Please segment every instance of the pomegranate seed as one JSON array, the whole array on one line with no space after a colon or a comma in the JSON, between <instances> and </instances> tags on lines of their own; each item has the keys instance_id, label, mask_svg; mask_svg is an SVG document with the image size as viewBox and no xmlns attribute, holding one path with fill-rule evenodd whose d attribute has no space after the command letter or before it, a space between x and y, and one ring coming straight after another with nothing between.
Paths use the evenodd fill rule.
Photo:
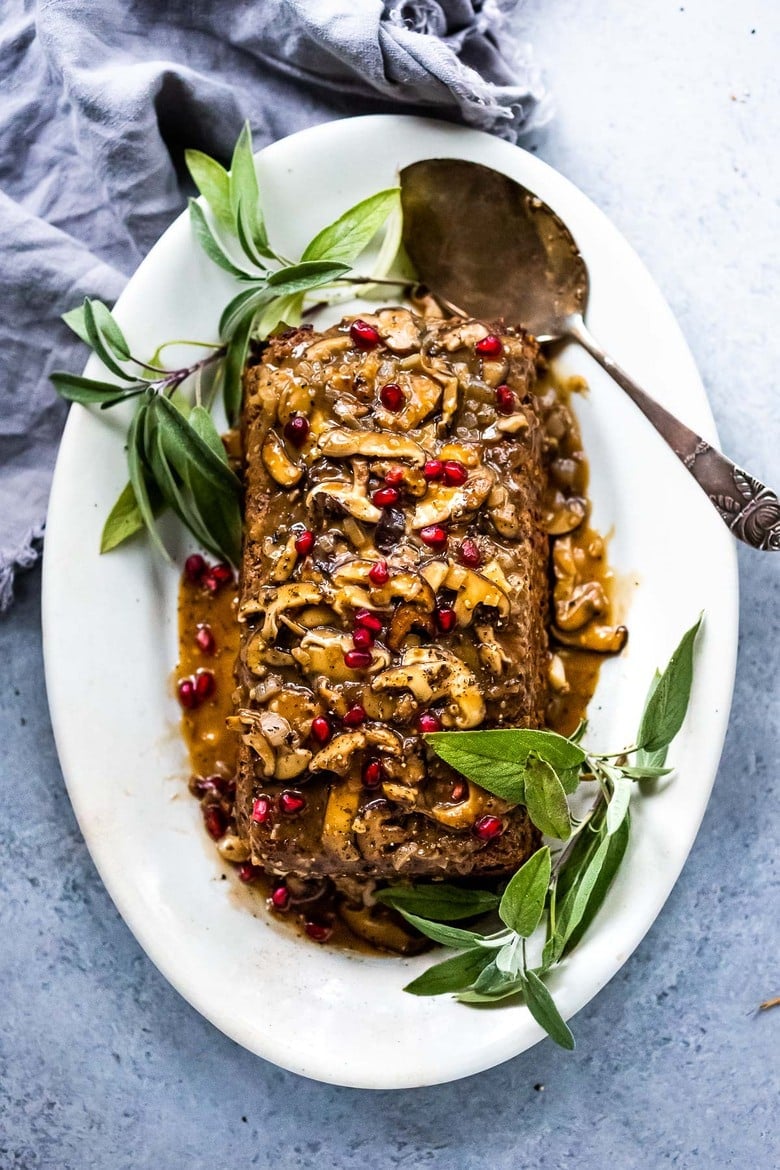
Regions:
<instances>
[{"instance_id":1,"label":"pomegranate seed","mask_svg":"<svg viewBox=\"0 0 780 1170\"><path fill-rule=\"evenodd\" d=\"M501 835L503 831L503 822L499 817L491 815L485 815L477 820L474 826L474 832L482 841L489 841L494 839Z\"/></svg>"},{"instance_id":2,"label":"pomegranate seed","mask_svg":"<svg viewBox=\"0 0 780 1170\"><path fill-rule=\"evenodd\" d=\"M219 840L225 833L227 826L227 819L220 805L212 803L201 805L205 827L209 835L215 840Z\"/></svg>"},{"instance_id":3,"label":"pomegranate seed","mask_svg":"<svg viewBox=\"0 0 780 1170\"><path fill-rule=\"evenodd\" d=\"M512 414L516 408L516 400L515 395L511 388L506 384L502 384L497 387L495 392L496 408L501 414L508 415Z\"/></svg>"},{"instance_id":4,"label":"pomegranate seed","mask_svg":"<svg viewBox=\"0 0 780 1170\"><path fill-rule=\"evenodd\" d=\"M360 670L365 669L371 665L372 659L372 655L368 650L362 649L352 649L344 652L344 660L345 664L349 669L356 670Z\"/></svg>"},{"instance_id":5,"label":"pomegranate seed","mask_svg":"<svg viewBox=\"0 0 780 1170\"><path fill-rule=\"evenodd\" d=\"M353 641L356 648L360 650L365 650L369 649L373 646L375 639L373 632L365 626L358 626L353 632Z\"/></svg>"},{"instance_id":6,"label":"pomegranate seed","mask_svg":"<svg viewBox=\"0 0 780 1170\"><path fill-rule=\"evenodd\" d=\"M493 334L489 334L475 344L475 351L483 357L495 357L500 355L503 351L503 345L499 336Z\"/></svg>"},{"instance_id":7,"label":"pomegranate seed","mask_svg":"<svg viewBox=\"0 0 780 1170\"><path fill-rule=\"evenodd\" d=\"M284 790L279 797L279 805L281 812L287 815L294 815L302 811L306 805L306 799L303 794L295 790Z\"/></svg>"},{"instance_id":8,"label":"pomegranate seed","mask_svg":"<svg viewBox=\"0 0 780 1170\"><path fill-rule=\"evenodd\" d=\"M272 813L271 799L267 796L261 796L254 800L252 811L251 820L255 823L262 824L266 823L271 819Z\"/></svg>"},{"instance_id":9,"label":"pomegranate seed","mask_svg":"<svg viewBox=\"0 0 780 1170\"><path fill-rule=\"evenodd\" d=\"M196 674L194 682L195 695L198 703L204 702L212 696L216 689L216 680L212 671L208 670L199 670Z\"/></svg>"},{"instance_id":10,"label":"pomegranate seed","mask_svg":"<svg viewBox=\"0 0 780 1170\"><path fill-rule=\"evenodd\" d=\"M438 480L442 478L444 471L444 465L443 461L436 459L430 459L424 464L423 471L424 476L427 480L432 481Z\"/></svg>"},{"instance_id":11,"label":"pomegranate seed","mask_svg":"<svg viewBox=\"0 0 780 1170\"><path fill-rule=\"evenodd\" d=\"M445 483L451 486L459 486L466 483L469 474L465 466L460 462L456 460L446 460L443 465L443 474Z\"/></svg>"},{"instance_id":12,"label":"pomegranate seed","mask_svg":"<svg viewBox=\"0 0 780 1170\"><path fill-rule=\"evenodd\" d=\"M400 496L398 490L393 487L385 487L375 491L372 496L372 500L375 506L382 508L391 507L398 503Z\"/></svg>"},{"instance_id":13,"label":"pomegranate seed","mask_svg":"<svg viewBox=\"0 0 780 1170\"><path fill-rule=\"evenodd\" d=\"M398 466L394 466L389 469L384 478L387 485L391 487L400 487L404 481L405 472L403 467Z\"/></svg>"},{"instance_id":14,"label":"pomegranate seed","mask_svg":"<svg viewBox=\"0 0 780 1170\"><path fill-rule=\"evenodd\" d=\"M343 723L349 727L358 727L366 720L366 713L364 708L361 704L356 704L346 712L343 718Z\"/></svg>"},{"instance_id":15,"label":"pomegranate seed","mask_svg":"<svg viewBox=\"0 0 780 1170\"><path fill-rule=\"evenodd\" d=\"M350 336L354 344L360 349L365 350L369 350L374 348L381 343L381 338L377 330L362 319L357 319L350 326Z\"/></svg>"},{"instance_id":16,"label":"pomegranate seed","mask_svg":"<svg viewBox=\"0 0 780 1170\"><path fill-rule=\"evenodd\" d=\"M190 678L186 678L179 681L177 688L178 699L183 709L188 710L194 709L200 704L196 694L194 680Z\"/></svg>"},{"instance_id":17,"label":"pomegranate seed","mask_svg":"<svg viewBox=\"0 0 780 1170\"><path fill-rule=\"evenodd\" d=\"M213 774L203 779L203 785L208 789L219 793L226 796L231 796L235 794L235 781L233 777L228 778L217 774Z\"/></svg>"},{"instance_id":18,"label":"pomegranate seed","mask_svg":"<svg viewBox=\"0 0 780 1170\"><path fill-rule=\"evenodd\" d=\"M205 575L202 583L207 590L212 593L216 593L225 585L233 582L233 572L229 565L222 563L217 563L211 567Z\"/></svg>"},{"instance_id":19,"label":"pomegranate seed","mask_svg":"<svg viewBox=\"0 0 780 1170\"><path fill-rule=\"evenodd\" d=\"M424 543L433 549L440 550L446 547L448 539L448 535L446 530L442 525L434 524L423 527L419 532L419 536Z\"/></svg>"},{"instance_id":20,"label":"pomegranate seed","mask_svg":"<svg viewBox=\"0 0 780 1170\"><path fill-rule=\"evenodd\" d=\"M257 867L250 862L243 862L237 868L237 873L240 880L245 883L251 883L258 877L260 872L259 867Z\"/></svg>"},{"instance_id":21,"label":"pomegranate seed","mask_svg":"<svg viewBox=\"0 0 780 1170\"><path fill-rule=\"evenodd\" d=\"M332 737L333 731L330 721L324 716L316 716L312 722L311 729L311 734L319 743L324 745L328 743Z\"/></svg>"},{"instance_id":22,"label":"pomegranate seed","mask_svg":"<svg viewBox=\"0 0 780 1170\"><path fill-rule=\"evenodd\" d=\"M364 627L377 636L383 631L383 623L380 618L365 608L361 608L356 611L355 616L355 623L359 626Z\"/></svg>"},{"instance_id":23,"label":"pomegranate seed","mask_svg":"<svg viewBox=\"0 0 780 1170\"><path fill-rule=\"evenodd\" d=\"M371 758L364 763L362 771L362 781L365 787L372 789L378 787L383 782L384 776L384 770L381 761L377 758Z\"/></svg>"},{"instance_id":24,"label":"pomegranate seed","mask_svg":"<svg viewBox=\"0 0 780 1170\"><path fill-rule=\"evenodd\" d=\"M405 404L405 396L401 386L395 383L389 383L382 387L380 394L380 399L384 407L390 411L396 413L401 411Z\"/></svg>"},{"instance_id":25,"label":"pomegranate seed","mask_svg":"<svg viewBox=\"0 0 780 1170\"><path fill-rule=\"evenodd\" d=\"M452 802L457 803L462 802L465 798L468 792L468 788L465 781L459 781L454 784L452 788L450 798Z\"/></svg>"},{"instance_id":26,"label":"pomegranate seed","mask_svg":"<svg viewBox=\"0 0 780 1170\"><path fill-rule=\"evenodd\" d=\"M200 583L207 569L207 563L202 555L198 554L193 554L186 559L184 567L184 572L188 581L195 584Z\"/></svg>"},{"instance_id":27,"label":"pomegranate seed","mask_svg":"<svg viewBox=\"0 0 780 1170\"><path fill-rule=\"evenodd\" d=\"M474 540L467 538L461 543L459 551L459 558L462 564L471 568L476 568L480 566L482 562L482 556L479 548Z\"/></svg>"},{"instance_id":28,"label":"pomegranate seed","mask_svg":"<svg viewBox=\"0 0 780 1170\"><path fill-rule=\"evenodd\" d=\"M297 554L302 557L307 556L312 551L315 541L314 533L308 529L304 529L295 540L294 547Z\"/></svg>"},{"instance_id":29,"label":"pomegranate seed","mask_svg":"<svg viewBox=\"0 0 780 1170\"><path fill-rule=\"evenodd\" d=\"M434 614L437 624L440 630L445 633L451 632L454 628L456 624L456 615L454 611L451 607L442 605L437 607Z\"/></svg>"},{"instance_id":30,"label":"pomegranate seed","mask_svg":"<svg viewBox=\"0 0 780 1170\"><path fill-rule=\"evenodd\" d=\"M277 910L283 912L289 908L290 902L290 893L286 885L280 884L273 889L270 899L272 906Z\"/></svg>"},{"instance_id":31,"label":"pomegranate seed","mask_svg":"<svg viewBox=\"0 0 780 1170\"><path fill-rule=\"evenodd\" d=\"M302 447L309 435L310 429L309 420L303 415L298 414L292 416L284 426L284 436L291 445L297 448Z\"/></svg>"},{"instance_id":32,"label":"pomegranate seed","mask_svg":"<svg viewBox=\"0 0 780 1170\"><path fill-rule=\"evenodd\" d=\"M439 732L442 727L441 721L436 715L431 712L423 712L418 716L417 725L420 732L425 734Z\"/></svg>"},{"instance_id":33,"label":"pomegranate seed","mask_svg":"<svg viewBox=\"0 0 780 1170\"><path fill-rule=\"evenodd\" d=\"M213 655L216 650L216 641L211 627L206 622L198 625L194 640L199 649L206 655Z\"/></svg>"},{"instance_id":34,"label":"pomegranate seed","mask_svg":"<svg viewBox=\"0 0 780 1170\"><path fill-rule=\"evenodd\" d=\"M305 922L304 929L307 935L313 940L322 943L326 942L331 936L333 932L333 925L322 921L309 920Z\"/></svg>"},{"instance_id":35,"label":"pomegranate seed","mask_svg":"<svg viewBox=\"0 0 780 1170\"><path fill-rule=\"evenodd\" d=\"M368 574L369 579L374 586L381 586L386 584L389 578L389 572L386 560L380 560L374 563Z\"/></svg>"}]
</instances>

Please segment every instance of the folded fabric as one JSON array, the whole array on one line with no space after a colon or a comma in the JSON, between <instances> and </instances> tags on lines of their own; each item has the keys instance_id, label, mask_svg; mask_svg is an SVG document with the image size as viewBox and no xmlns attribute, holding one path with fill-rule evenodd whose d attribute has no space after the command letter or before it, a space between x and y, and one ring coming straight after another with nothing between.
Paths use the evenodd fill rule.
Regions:
<instances>
[{"instance_id":1,"label":"folded fabric","mask_svg":"<svg viewBox=\"0 0 780 1170\"><path fill-rule=\"evenodd\" d=\"M439 114L513 139L546 118L544 91L528 50L514 42L506 23L518 0L265 0L260 4L195 5L185 0L38 0L9 0L0 32L0 75L4 96L0 108L0 371L0 611L11 602L14 570L34 563L42 534L46 501L65 410L47 380L52 367L79 369L86 355L58 318L88 294L112 303L138 262L184 205L187 191L182 152L193 146L226 161L244 119L250 120L256 146L333 117L390 110Z\"/></svg>"}]
</instances>

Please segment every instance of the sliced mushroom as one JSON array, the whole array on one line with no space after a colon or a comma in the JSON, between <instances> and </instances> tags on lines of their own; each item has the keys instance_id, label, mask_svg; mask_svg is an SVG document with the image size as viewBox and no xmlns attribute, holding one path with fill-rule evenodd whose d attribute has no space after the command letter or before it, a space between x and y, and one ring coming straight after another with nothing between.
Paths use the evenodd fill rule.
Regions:
<instances>
[{"instance_id":1,"label":"sliced mushroom","mask_svg":"<svg viewBox=\"0 0 780 1170\"><path fill-rule=\"evenodd\" d=\"M428 490L429 484L421 470L417 467L410 467L402 463L382 460L372 465L372 473L380 479L384 479L385 475L391 470L400 474L402 486L405 494L417 498L423 497Z\"/></svg>"},{"instance_id":2,"label":"sliced mushroom","mask_svg":"<svg viewBox=\"0 0 780 1170\"><path fill-rule=\"evenodd\" d=\"M262 445L261 456L265 467L275 482L285 487L291 487L298 483L304 474L304 470L290 459L281 440L275 430L269 429Z\"/></svg>"},{"instance_id":3,"label":"sliced mushroom","mask_svg":"<svg viewBox=\"0 0 780 1170\"><path fill-rule=\"evenodd\" d=\"M307 674L325 674L332 683L352 681L359 675L366 673L374 673L386 667L390 661L390 653L379 644L375 644L371 651L372 657L371 665L364 670L353 670L347 666L344 657L346 651L352 648L352 635L325 627L314 629L305 635L298 646L293 648L291 652L292 656Z\"/></svg>"},{"instance_id":4,"label":"sliced mushroom","mask_svg":"<svg viewBox=\"0 0 780 1170\"><path fill-rule=\"evenodd\" d=\"M278 622L280 614L287 610L320 603L323 599L324 588L312 582L295 582L276 587L267 587L260 591L252 612L265 614L260 636L267 642L271 642L278 633Z\"/></svg>"},{"instance_id":5,"label":"sliced mushroom","mask_svg":"<svg viewBox=\"0 0 780 1170\"><path fill-rule=\"evenodd\" d=\"M347 784L341 783L331 786L326 805L321 836L321 841L325 850L339 858L344 862L354 862L360 856L353 839L353 824L360 808L361 794L359 790L350 788Z\"/></svg>"},{"instance_id":6,"label":"sliced mushroom","mask_svg":"<svg viewBox=\"0 0 780 1170\"><path fill-rule=\"evenodd\" d=\"M437 381L424 374L414 374L400 379L406 398L405 404L401 412L393 413L382 407L378 407L375 412L375 417L380 426L387 427L405 432L417 427L438 407L442 392L442 387Z\"/></svg>"},{"instance_id":7,"label":"sliced mushroom","mask_svg":"<svg viewBox=\"0 0 780 1170\"><path fill-rule=\"evenodd\" d=\"M371 582L369 574L374 565L373 561L361 558L356 558L344 562L335 569L332 575L332 584L336 592L336 600L334 604L338 605L341 592L349 585L361 586L369 594L370 608L388 608L395 598L402 598L408 602L412 602L432 612L435 607L435 597L428 583L421 574L406 570L392 574L385 585L377 586Z\"/></svg>"},{"instance_id":8,"label":"sliced mushroom","mask_svg":"<svg viewBox=\"0 0 780 1170\"><path fill-rule=\"evenodd\" d=\"M233 833L226 833L217 844L217 850L223 859L233 863L240 863L248 861L251 856L251 849L248 841Z\"/></svg>"},{"instance_id":9,"label":"sliced mushroom","mask_svg":"<svg viewBox=\"0 0 780 1170\"><path fill-rule=\"evenodd\" d=\"M507 617L510 611L510 602L508 594L510 587L496 561L491 563L493 576L488 576L488 565L481 573L458 564L451 560L435 559L422 566L421 573L432 588L437 591L443 587L456 591L457 595L453 605L458 623L463 628L472 622L478 605L483 605L498 609L500 616Z\"/></svg>"},{"instance_id":10,"label":"sliced mushroom","mask_svg":"<svg viewBox=\"0 0 780 1170\"><path fill-rule=\"evenodd\" d=\"M512 660L505 652L498 642L492 624L475 624L475 631L478 647L478 656L481 663L494 674L498 676L502 675L506 667L511 666Z\"/></svg>"},{"instance_id":11,"label":"sliced mushroom","mask_svg":"<svg viewBox=\"0 0 780 1170\"><path fill-rule=\"evenodd\" d=\"M458 521L476 511L490 495L494 482L494 473L484 465L470 472L468 480L462 486L450 487L442 483L433 483L427 496L416 505L412 521L412 528L419 529L434 524L450 521Z\"/></svg>"},{"instance_id":12,"label":"sliced mushroom","mask_svg":"<svg viewBox=\"0 0 780 1170\"><path fill-rule=\"evenodd\" d=\"M579 630L572 632L562 630L555 626L551 627L551 633L554 639L562 645L592 651L597 653L612 654L619 653L625 646L629 632L625 626L614 626L590 624Z\"/></svg>"},{"instance_id":13,"label":"sliced mushroom","mask_svg":"<svg viewBox=\"0 0 780 1170\"><path fill-rule=\"evenodd\" d=\"M308 749L297 748L282 748L277 752L274 778L280 781L286 781L298 776L308 768L313 755Z\"/></svg>"},{"instance_id":14,"label":"sliced mushroom","mask_svg":"<svg viewBox=\"0 0 780 1170\"><path fill-rule=\"evenodd\" d=\"M324 481L313 488L308 494L306 500L307 507L311 507L314 500L320 497L326 497L332 500L344 511L358 520L375 524L380 520L382 513L368 498L366 489L361 485L353 480L352 484L341 481Z\"/></svg>"},{"instance_id":15,"label":"sliced mushroom","mask_svg":"<svg viewBox=\"0 0 780 1170\"><path fill-rule=\"evenodd\" d=\"M260 762L263 775L272 778L276 764L276 756L263 731L260 721L260 713L249 709L238 709L236 720L242 733L242 740L257 756Z\"/></svg>"},{"instance_id":16,"label":"sliced mushroom","mask_svg":"<svg viewBox=\"0 0 780 1170\"><path fill-rule=\"evenodd\" d=\"M480 321L472 320L466 320L453 328L446 329L438 334L436 342L439 347L449 352L453 352L462 348L471 347L490 334L488 327Z\"/></svg>"},{"instance_id":17,"label":"sliced mushroom","mask_svg":"<svg viewBox=\"0 0 780 1170\"><path fill-rule=\"evenodd\" d=\"M351 339L348 335L341 334L319 339L306 347L305 356L308 361L315 362L327 361L338 353L342 353L351 348L352 344Z\"/></svg>"},{"instance_id":18,"label":"sliced mushroom","mask_svg":"<svg viewBox=\"0 0 780 1170\"><path fill-rule=\"evenodd\" d=\"M543 525L548 534L556 536L565 535L580 526L587 514L587 504L585 500L579 497L569 497L556 500L556 506L546 513L543 520Z\"/></svg>"},{"instance_id":19,"label":"sliced mushroom","mask_svg":"<svg viewBox=\"0 0 780 1170\"><path fill-rule=\"evenodd\" d=\"M406 436L387 432L353 431L340 428L333 428L320 436L318 443L321 454L334 458L344 458L356 455L372 458L407 460L418 466L422 466L426 459L426 453L418 443Z\"/></svg>"},{"instance_id":20,"label":"sliced mushroom","mask_svg":"<svg viewBox=\"0 0 780 1170\"><path fill-rule=\"evenodd\" d=\"M485 717L485 705L476 677L456 655L443 648L426 646L407 649L402 655L399 665L382 672L372 681L372 690L410 690L419 703L428 703L448 696L453 702L442 711L442 725L466 729L478 726Z\"/></svg>"},{"instance_id":21,"label":"sliced mushroom","mask_svg":"<svg viewBox=\"0 0 780 1170\"><path fill-rule=\"evenodd\" d=\"M471 828L484 813L486 804L486 792L476 785L465 781L468 791L468 795L464 800L457 803L436 803L429 810L430 817L449 828L457 830Z\"/></svg>"},{"instance_id":22,"label":"sliced mushroom","mask_svg":"<svg viewBox=\"0 0 780 1170\"><path fill-rule=\"evenodd\" d=\"M552 689L559 694L566 694L571 690L567 680L563 659L557 654L552 654L548 668L548 680Z\"/></svg>"},{"instance_id":23,"label":"sliced mushroom","mask_svg":"<svg viewBox=\"0 0 780 1170\"><path fill-rule=\"evenodd\" d=\"M394 651L400 650L405 639L414 628L422 630L431 638L434 632L434 624L431 611L423 608L415 604L403 603L395 608L390 624L387 639L387 643L390 649Z\"/></svg>"},{"instance_id":24,"label":"sliced mushroom","mask_svg":"<svg viewBox=\"0 0 780 1170\"><path fill-rule=\"evenodd\" d=\"M281 584L288 580L292 573L298 560L298 556L295 546L297 534L293 532L282 547L277 546L271 538L266 539L263 550L271 563L269 578L275 584Z\"/></svg>"},{"instance_id":25,"label":"sliced mushroom","mask_svg":"<svg viewBox=\"0 0 780 1170\"><path fill-rule=\"evenodd\" d=\"M420 343L420 329L414 317L408 310L401 308L384 308L375 317L376 327L387 347L394 352L399 354L408 353L418 348Z\"/></svg>"},{"instance_id":26,"label":"sliced mushroom","mask_svg":"<svg viewBox=\"0 0 780 1170\"><path fill-rule=\"evenodd\" d=\"M403 744L399 736L388 728L378 727L369 727L364 729L343 733L336 736L314 756L311 765L312 770L330 771L342 776L349 772L353 755L369 747L378 752L386 752L400 757L403 752Z\"/></svg>"},{"instance_id":27,"label":"sliced mushroom","mask_svg":"<svg viewBox=\"0 0 780 1170\"><path fill-rule=\"evenodd\" d=\"M507 488L501 484L496 484L491 491L488 500L488 510L491 521L500 535L512 539L518 539L522 534L522 521L515 505L511 502Z\"/></svg>"},{"instance_id":28,"label":"sliced mushroom","mask_svg":"<svg viewBox=\"0 0 780 1170\"><path fill-rule=\"evenodd\" d=\"M404 955L418 954L426 945L425 940L399 920L399 916L394 916L384 907L379 905L372 907L345 904L339 907L338 913L353 934L375 947Z\"/></svg>"},{"instance_id":29,"label":"sliced mushroom","mask_svg":"<svg viewBox=\"0 0 780 1170\"><path fill-rule=\"evenodd\" d=\"M565 591L556 586L555 593L555 616L558 627L568 633L580 629L595 617L600 616L606 612L608 605L606 594L601 584L595 580L571 586Z\"/></svg>"},{"instance_id":30,"label":"sliced mushroom","mask_svg":"<svg viewBox=\"0 0 780 1170\"><path fill-rule=\"evenodd\" d=\"M279 400L277 414L279 422L283 425L294 415L308 415L311 409L314 393L311 387L296 380L284 370L279 370L275 380L278 386L280 378L285 378L284 384L279 393Z\"/></svg>"},{"instance_id":31,"label":"sliced mushroom","mask_svg":"<svg viewBox=\"0 0 780 1170\"><path fill-rule=\"evenodd\" d=\"M246 645L242 653L242 658L248 670L257 677L262 677L266 672L267 666L292 666L294 662L289 651L283 650L270 645L262 634L262 630L257 630Z\"/></svg>"}]
</instances>

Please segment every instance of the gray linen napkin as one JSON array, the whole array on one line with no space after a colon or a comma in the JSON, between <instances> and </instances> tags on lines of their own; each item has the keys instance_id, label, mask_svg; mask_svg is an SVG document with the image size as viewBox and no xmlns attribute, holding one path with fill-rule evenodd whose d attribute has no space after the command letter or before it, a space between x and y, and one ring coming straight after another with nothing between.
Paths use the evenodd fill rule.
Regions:
<instances>
[{"instance_id":1,"label":"gray linen napkin","mask_svg":"<svg viewBox=\"0 0 780 1170\"><path fill-rule=\"evenodd\" d=\"M434 112L513 139L545 117L544 91L527 49L506 34L507 20L518 0L269 0L198 5L184 0L7 0L0 30L0 532L0 611L11 603L14 570L33 564L39 549L49 485L65 411L47 381L52 367L79 369L86 355L58 318L88 294L112 303L144 254L185 204L183 149L194 146L226 161L244 118L249 118L258 147L299 129L337 116L402 108L408 112Z\"/></svg>"}]
</instances>

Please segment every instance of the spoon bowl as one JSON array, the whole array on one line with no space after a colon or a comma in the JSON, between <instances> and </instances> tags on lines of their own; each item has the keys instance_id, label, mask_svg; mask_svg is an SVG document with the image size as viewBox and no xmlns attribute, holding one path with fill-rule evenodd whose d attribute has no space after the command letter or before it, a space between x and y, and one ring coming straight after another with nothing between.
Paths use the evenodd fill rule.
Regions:
<instances>
[{"instance_id":1,"label":"spoon bowl","mask_svg":"<svg viewBox=\"0 0 780 1170\"><path fill-rule=\"evenodd\" d=\"M624 390L670 446L737 538L758 549L780 551L780 503L775 493L724 456L647 394L609 355L588 330L584 320L589 290L588 270L572 233L555 211L520 183L489 167L465 160L440 158L419 161L404 168L400 174L404 247L420 279L449 311L493 321L503 320L527 328L542 344L568 338L578 341Z\"/></svg>"}]
</instances>

